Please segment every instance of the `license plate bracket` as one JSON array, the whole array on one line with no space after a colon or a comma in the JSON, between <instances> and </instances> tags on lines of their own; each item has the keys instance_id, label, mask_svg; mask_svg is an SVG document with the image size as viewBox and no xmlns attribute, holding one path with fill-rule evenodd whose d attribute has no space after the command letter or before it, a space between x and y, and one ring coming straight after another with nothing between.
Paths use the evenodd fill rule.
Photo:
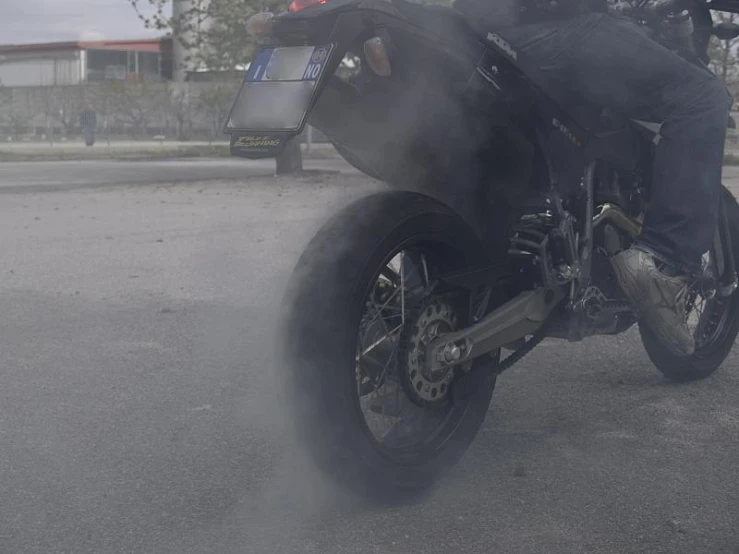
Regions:
<instances>
[{"instance_id":1,"label":"license plate bracket","mask_svg":"<svg viewBox=\"0 0 739 554\"><path fill-rule=\"evenodd\" d=\"M311 106L319 89L319 85L330 60L333 44L312 46L263 46L258 51L246 72L243 82L230 111L224 131L229 134L237 134L262 137L260 141L250 141L264 145L270 135L299 134L303 129Z\"/></svg>"}]
</instances>

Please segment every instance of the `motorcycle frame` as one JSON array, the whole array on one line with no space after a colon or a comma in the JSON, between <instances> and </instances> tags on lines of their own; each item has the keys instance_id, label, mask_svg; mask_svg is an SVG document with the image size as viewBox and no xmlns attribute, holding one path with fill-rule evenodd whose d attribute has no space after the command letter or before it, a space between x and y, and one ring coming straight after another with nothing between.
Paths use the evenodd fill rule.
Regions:
<instances>
[{"instance_id":1,"label":"motorcycle frame","mask_svg":"<svg viewBox=\"0 0 739 554\"><path fill-rule=\"evenodd\" d=\"M618 125L603 125L607 110L591 108L586 114L574 114L557 99L573 98L568 91L558 90L498 33L491 31L473 36L458 36L453 41L413 22L407 12L417 10L401 0L333 0L304 11L285 14L275 20L274 34L283 45L331 43L333 47L324 75L316 87L308 112L322 122L324 128L341 128L330 108L342 94L337 83L328 85L346 52L359 43L388 31L404 34L426 43L439 55L450 59L470 75L466 92L496 106L504 113L514 113L533 146L532 157L540 159L546 171L544 182L539 184L552 201L558 224L567 215L561 207L561 196L577 195L582 203L583 218L580 225L572 229L574 236L566 237L575 245L573 278L565 283L543 283L533 290L524 291L471 326L437 339L427 348L433 371L445 366L462 364L540 330L558 306L565 302L573 309L590 285L596 201L594 179L597 163L611 163L627 169L635 169L645 152L635 152L636 134L647 133L648 139L656 137L637 124L620 119ZM722 201L714 248L719 272L719 292L729 294L737 286L736 270L725 207ZM490 271L469 272L467 286L490 286ZM283 141L301 132L302 128L288 134L271 131ZM265 132L257 130L242 130L246 132Z\"/></svg>"}]
</instances>

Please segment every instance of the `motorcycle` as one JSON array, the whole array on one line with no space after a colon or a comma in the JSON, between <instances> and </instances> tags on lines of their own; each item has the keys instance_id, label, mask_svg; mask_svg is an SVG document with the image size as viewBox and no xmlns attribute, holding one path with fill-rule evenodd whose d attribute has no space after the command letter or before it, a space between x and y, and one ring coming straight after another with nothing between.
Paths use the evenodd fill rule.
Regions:
<instances>
[{"instance_id":1,"label":"motorcycle","mask_svg":"<svg viewBox=\"0 0 739 554\"><path fill-rule=\"evenodd\" d=\"M639 319L638 308L624 299L609 258L629 246L639 233L649 198L651 169L659 126L632 120L586 102L548 82L495 29L478 0L458 0L453 7L420 5L401 0L294 0L285 14L255 14L246 27L260 42L226 122L233 155L254 158L274 156L309 123L326 135L345 159L361 171L388 184L388 190L359 199L333 216L313 237L297 263L284 298L280 332L280 371L290 396L296 430L317 465L338 482L365 496L381 499L415 496L426 490L462 457L485 419L498 377L545 339L581 341L593 335L619 335L636 324L650 361L670 380L689 381L709 376L727 358L739 330L739 299L735 261L739 253L739 205L725 187L712 249L704 257L704 273L689 290L688 317L696 338L696 352L687 358L673 355ZM619 8L654 37L705 68L709 37L739 37L739 25L713 23L709 9L739 12L736 1L635 0Z\"/></svg>"}]
</instances>

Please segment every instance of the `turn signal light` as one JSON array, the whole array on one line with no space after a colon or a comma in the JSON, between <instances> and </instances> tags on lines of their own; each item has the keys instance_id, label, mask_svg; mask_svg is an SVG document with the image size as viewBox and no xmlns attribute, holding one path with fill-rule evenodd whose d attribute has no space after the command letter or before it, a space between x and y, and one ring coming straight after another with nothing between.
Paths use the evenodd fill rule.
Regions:
<instances>
[{"instance_id":1,"label":"turn signal light","mask_svg":"<svg viewBox=\"0 0 739 554\"><path fill-rule=\"evenodd\" d=\"M256 38L265 38L271 35L272 31L272 22L274 15L269 12L262 12L254 15L249 18L246 23L246 29L248 34Z\"/></svg>"},{"instance_id":2,"label":"turn signal light","mask_svg":"<svg viewBox=\"0 0 739 554\"><path fill-rule=\"evenodd\" d=\"M371 68L378 76L387 77L391 76L391 66L386 47L384 41L379 37L375 37L368 40L364 44L364 53L368 63Z\"/></svg>"},{"instance_id":3,"label":"turn signal light","mask_svg":"<svg viewBox=\"0 0 739 554\"><path fill-rule=\"evenodd\" d=\"M288 7L288 12L297 12L316 5L325 4L327 0L292 0Z\"/></svg>"}]
</instances>

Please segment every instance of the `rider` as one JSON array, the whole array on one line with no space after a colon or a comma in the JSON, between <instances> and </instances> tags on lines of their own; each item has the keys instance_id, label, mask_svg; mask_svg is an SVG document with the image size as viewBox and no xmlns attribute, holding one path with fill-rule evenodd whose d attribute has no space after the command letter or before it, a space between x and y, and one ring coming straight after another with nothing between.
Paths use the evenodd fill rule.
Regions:
<instances>
[{"instance_id":1,"label":"rider","mask_svg":"<svg viewBox=\"0 0 739 554\"><path fill-rule=\"evenodd\" d=\"M729 113L733 100L724 85L707 69L694 64L646 36L644 30L630 19L605 13L590 13L537 17L521 3L517 10L512 9L514 0L489 0L500 17L509 16L507 24L494 30L537 67L543 74L592 103L616 110L630 118L661 124L660 139L656 149L650 199L641 234L631 248L613 257L613 265L625 294L637 306L646 322L672 352L679 356L691 355L696 345L685 318L687 285L701 272L702 255L710 249L717 223L724 144Z\"/></svg>"}]
</instances>

